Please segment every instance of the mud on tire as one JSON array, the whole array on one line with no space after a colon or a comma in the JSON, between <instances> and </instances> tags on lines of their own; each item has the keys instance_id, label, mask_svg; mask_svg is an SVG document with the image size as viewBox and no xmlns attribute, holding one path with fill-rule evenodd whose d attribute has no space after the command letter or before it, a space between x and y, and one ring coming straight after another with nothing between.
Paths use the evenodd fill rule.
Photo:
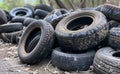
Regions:
<instances>
[{"instance_id":1,"label":"mud on tire","mask_svg":"<svg viewBox=\"0 0 120 74\"><path fill-rule=\"evenodd\" d=\"M56 27L55 32L56 30L56 34L60 47L61 47L66 50L85 50L96 45L102 41L106 36L108 32L108 26L105 16L100 12L92 10L84 10L86 11L76 12L75 12L69 15L61 20Z\"/></svg>"}]
</instances>

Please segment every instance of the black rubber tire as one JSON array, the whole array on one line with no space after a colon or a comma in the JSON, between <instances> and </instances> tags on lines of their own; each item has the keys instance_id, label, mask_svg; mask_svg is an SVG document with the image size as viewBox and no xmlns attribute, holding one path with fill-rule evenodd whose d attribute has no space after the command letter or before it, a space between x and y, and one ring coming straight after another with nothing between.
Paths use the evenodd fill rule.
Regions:
<instances>
[{"instance_id":1,"label":"black rubber tire","mask_svg":"<svg viewBox=\"0 0 120 74\"><path fill-rule=\"evenodd\" d=\"M47 57L48 54L51 50L52 44L53 46L54 36L54 30L52 26L48 23L46 21L40 20L39 21L35 21L28 26L27 29L26 28L22 36L18 46L18 55L20 59L23 63L31 64L35 64L39 62L46 57ZM35 37L38 32L42 33L41 34L41 36L37 44L33 50L29 53L26 52L26 44L27 44Z\"/></svg>"},{"instance_id":2,"label":"black rubber tire","mask_svg":"<svg viewBox=\"0 0 120 74\"><path fill-rule=\"evenodd\" d=\"M68 11L64 9L56 9L54 10L45 17L44 20L45 20L51 24L52 24L53 20L59 17L60 16L67 14ZM56 22L57 22L57 21L56 20ZM53 25L53 27L54 27L54 26Z\"/></svg>"},{"instance_id":3,"label":"black rubber tire","mask_svg":"<svg viewBox=\"0 0 120 74\"><path fill-rule=\"evenodd\" d=\"M15 31L17 32L5 33L1 33L3 41L9 43L18 44L21 36L23 32L21 31Z\"/></svg>"},{"instance_id":4,"label":"black rubber tire","mask_svg":"<svg viewBox=\"0 0 120 74\"><path fill-rule=\"evenodd\" d=\"M6 24L0 25L0 33L8 33L16 31L19 31L23 29L23 27L22 23L8 23Z\"/></svg>"},{"instance_id":5,"label":"black rubber tire","mask_svg":"<svg viewBox=\"0 0 120 74\"><path fill-rule=\"evenodd\" d=\"M109 25L109 33L107 34L106 38L99 44L98 45L100 45L101 47L107 47L108 46L111 45L111 40L109 45L109 35L110 35L110 37L111 37L111 33L110 33L111 28L118 27L120 24L118 21L114 21L114 20L112 20L108 22L108 25ZM112 38L112 40L115 38ZM114 43L112 43L114 45ZM109 33L110 33L110 34ZM111 39L111 38L110 38Z\"/></svg>"},{"instance_id":6,"label":"black rubber tire","mask_svg":"<svg viewBox=\"0 0 120 74\"><path fill-rule=\"evenodd\" d=\"M52 54L51 61L52 65L58 67L60 69L67 71L85 71L89 69L93 62L94 57L95 53L95 51L94 50L88 51L81 53L82 52L78 53L75 53L63 52L61 48L58 48L54 49Z\"/></svg>"},{"instance_id":7,"label":"black rubber tire","mask_svg":"<svg viewBox=\"0 0 120 74\"><path fill-rule=\"evenodd\" d=\"M30 4L27 4L23 7L28 8L34 13L34 6Z\"/></svg>"},{"instance_id":8,"label":"black rubber tire","mask_svg":"<svg viewBox=\"0 0 120 74\"><path fill-rule=\"evenodd\" d=\"M55 28L58 23L65 17L70 14L64 14L62 15L61 15L57 17L52 20L51 25Z\"/></svg>"},{"instance_id":9,"label":"black rubber tire","mask_svg":"<svg viewBox=\"0 0 120 74\"><path fill-rule=\"evenodd\" d=\"M87 10L79 12L74 12L64 18L60 21L56 27L55 32L56 30L56 35L60 46L62 49L69 50L86 50L91 47L93 47L101 42L106 36L108 32L108 26L105 16L100 12L92 10ZM89 24L89 26L81 29L81 26L87 25L85 24ZM78 28L80 29L77 29Z\"/></svg>"},{"instance_id":10,"label":"black rubber tire","mask_svg":"<svg viewBox=\"0 0 120 74\"><path fill-rule=\"evenodd\" d=\"M111 29L111 28L118 27L120 24L118 21L117 21L112 20L108 22L109 28L109 33ZM105 47L109 46L109 35L111 34L108 33L105 39L99 44L98 45L102 46L100 47ZM112 40L113 40L113 39L112 38Z\"/></svg>"},{"instance_id":11,"label":"black rubber tire","mask_svg":"<svg viewBox=\"0 0 120 74\"><path fill-rule=\"evenodd\" d=\"M4 10L5 13L8 21L10 21L12 18L7 10Z\"/></svg>"},{"instance_id":12,"label":"black rubber tire","mask_svg":"<svg viewBox=\"0 0 120 74\"><path fill-rule=\"evenodd\" d=\"M118 27L120 24L120 22L112 20L108 22L109 28L109 30L114 27Z\"/></svg>"},{"instance_id":13,"label":"black rubber tire","mask_svg":"<svg viewBox=\"0 0 120 74\"><path fill-rule=\"evenodd\" d=\"M28 52L30 52L34 49L38 42L40 38L40 35L36 35L30 42L28 45L27 50L26 48L26 52L30 53Z\"/></svg>"},{"instance_id":14,"label":"black rubber tire","mask_svg":"<svg viewBox=\"0 0 120 74\"><path fill-rule=\"evenodd\" d=\"M46 16L50 13L44 10L38 9L36 9L34 13L36 14L34 15L37 15L42 19L46 17Z\"/></svg>"},{"instance_id":15,"label":"black rubber tire","mask_svg":"<svg viewBox=\"0 0 120 74\"><path fill-rule=\"evenodd\" d=\"M0 25L5 24L6 24L8 20L7 21L7 16L5 12L1 9L0 10Z\"/></svg>"},{"instance_id":16,"label":"black rubber tire","mask_svg":"<svg viewBox=\"0 0 120 74\"><path fill-rule=\"evenodd\" d=\"M119 50L120 46L120 37L119 39L120 35L120 27L115 27L111 29L109 33L108 40L108 44L112 47L116 49L117 47Z\"/></svg>"},{"instance_id":17,"label":"black rubber tire","mask_svg":"<svg viewBox=\"0 0 120 74\"><path fill-rule=\"evenodd\" d=\"M26 26L27 26L31 23L37 19L31 18L26 18L24 21L23 25Z\"/></svg>"},{"instance_id":18,"label":"black rubber tire","mask_svg":"<svg viewBox=\"0 0 120 74\"><path fill-rule=\"evenodd\" d=\"M46 16L43 20L47 21L48 23L52 23L53 19L54 19L58 17L56 14L51 14L53 15Z\"/></svg>"},{"instance_id":19,"label":"black rubber tire","mask_svg":"<svg viewBox=\"0 0 120 74\"><path fill-rule=\"evenodd\" d=\"M120 8L117 6L110 4L105 4L97 7L96 6L96 10L97 10L101 12L107 17L113 19L111 20L116 20L120 21L119 17L120 19Z\"/></svg>"},{"instance_id":20,"label":"black rubber tire","mask_svg":"<svg viewBox=\"0 0 120 74\"><path fill-rule=\"evenodd\" d=\"M13 17L19 16L24 17L33 17L33 13L29 8L19 7L15 7L17 8L13 8L10 12L10 16Z\"/></svg>"},{"instance_id":21,"label":"black rubber tire","mask_svg":"<svg viewBox=\"0 0 120 74\"><path fill-rule=\"evenodd\" d=\"M119 50L115 50L110 47L105 47L100 49L99 49L96 54L94 59L93 66L96 72L96 74L120 74L120 65L119 67L120 63L119 64L120 60L120 58L119 60L120 54L119 56L120 52Z\"/></svg>"},{"instance_id":22,"label":"black rubber tire","mask_svg":"<svg viewBox=\"0 0 120 74\"><path fill-rule=\"evenodd\" d=\"M39 4L35 6L35 11L36 9L40 9L50 12L54 9L51 7L43 4Z\"/></svg>"},{"instance_id":23,"label":"black rubber tire","mask_svg":"<svg viewBox=\"0 0 120 74\"><path fill-rule=\"evenodd\" d=\"M16 16L18 17L13 17L11 21L9 22L14 23L23 23L26 18L27 17L22 17Z\"/></svg>"}]
</instances>

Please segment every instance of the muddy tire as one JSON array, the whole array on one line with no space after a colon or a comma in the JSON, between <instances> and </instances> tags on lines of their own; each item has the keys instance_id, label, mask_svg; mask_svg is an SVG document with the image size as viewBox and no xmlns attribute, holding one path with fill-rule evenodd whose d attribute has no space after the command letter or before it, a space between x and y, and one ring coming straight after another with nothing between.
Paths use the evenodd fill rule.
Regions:
<instances>
[{"instance_id":1,"label":"muddy tire","mask_svg":"<svg viewBox=\"0 0 120 74\"><path fill-rule=\"evenodd\" d=\"M50 12L54 9L51 7L43 4L39 4L35 6L35 11L36 9L40 9Z\"/></svg>"},{"instance_id":2,"label":"muddy tire","mask_svg":"<svg viewBox=\"0 0 120 74\"><path fill-rule=\"evenodd\" d=\"M19 43L18 48L18 55L20 59L23 63L32 64L38 63L39 62L46 57L51 50L52 44L53 46L54 34L54 30L52 26L48 23L42 20L38 20L40 21L35 21L29 25L25 31L24 32ZM41 35L39 40L37 44L33 50L29 53L26 52L27 47L26 44L28 45L29 42L35 37L37 33L40 33Z\"/></svg>"},{"instance_id":3,"label":"muddy tire","mask_svg":"<svg viewBox=\"0 0 120 74\"><path fill-rule=\"evenodd\" d=\"M0 25L0 32L3 33L8 33L16 31L19 31L23 29L23 27L22 23L10 23L6 24Z\"/></svg>"},{"instance_id":4,"label":"muddy tire","mask_svg":"<svg viewBox=\"0 0 120 74\"><path fill-rule=\"evenodd\" d=\"M113 19L111 20L116 20L120 21L119 17L120 19L120 8L117 6L110 4L105 4L97 7L96 6L96 10L97 10L101 12L107 17Z\"/></svg>"},{"instance_id":5,"label":"muddy tire","mask_svg":"<svg viewBox=\"0 0 120 74\"><path fill-rule=\"evenodd\" d=\"M28 8L20 7L19 7L12 9L10 12L10 16L13 17L19 16L24 17L33 17L33 12Z\"/></svg>"},{"instance_id":6,"label":"muddy tire","mask_svg":"<svg viewBox=\"0 0 120 74\"><path fill-rule=\"evenodd\" d=\"M120 35L120 28L119 27L115 27L111 29L109 33L108 39L108 43L111 47L120 49L120 37L119 39Z\"/></svg>"},{"instance_id":7,"label":"muddy tire","mask_svg":"<svg viewBox=\"0 0 120 74\"><path fill-rule=\"evenodd\" d=\"M58 67L60 69L67 71L85 71L89 69L90 67L90 65L92 65L95 53L95 51L93 50L88 51L84 52L80 52L80 51L77 53L75 53L63 52L61 48L57 48L53 50L51 62L53 66Z\"/></svg>"},{"instance_id":8,"label":"muddy tire","mask_svg":"<svg viewBox=\"0 0 120 74\"><path fill-rule=\"evenodd\" d=\"M86 11L76 12L75 12L67 16L60 21L56 27L55 32L56 30L56 35L60 46L62 49L69 50L87 50L87 49L96 45L100 43L106 36L108 32L108 26L105 16L101 13L97 11L91 10L92 11L88 10L84 10ZM87 24L89 25L84 25Z\"/></svg>"},{"instance_id":9,"label":"muddy tire","mask_svg":"<svg viewBox=\"0 0 120 74\"><path fill-rule=\"evenodd\" d=\"M106 47L99 49L96 54L94 59L93 66L97 74L119 74L120 72L120 65L119 67L120 63L119 65L120 59L119 60L120 54L119 56L120 52L120 51L117 51L109 47Z\"/></svg>"}]
</instances>

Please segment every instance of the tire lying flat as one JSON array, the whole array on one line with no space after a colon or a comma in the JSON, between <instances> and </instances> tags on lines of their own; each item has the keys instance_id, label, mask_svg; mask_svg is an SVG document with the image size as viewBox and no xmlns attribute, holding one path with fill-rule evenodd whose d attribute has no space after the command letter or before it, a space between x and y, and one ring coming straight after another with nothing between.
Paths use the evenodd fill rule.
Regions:
<instances>
[{"instance_id":1,"label":"tire lying flat","mask_svg":"<svg viewBox=\"0 0 120 74\"><path fill-rule=\"evenodd\" d=\"M90 67L90 65L92 65L94 57L95 51L93 50L84 52L76 53L63 52L61 48L55 48L53 51L51 61L52 65L59 68L60 69L67 71L85 71L89 69Z\"/></svg>"},{"instance_id":2,"label":"tire lying flat","mask_svg":"<svg viewBox=\"0 0 120 74\"><path fill-rule=\"evenodd\" d=\"M36 9L34 13L36 13L34 14L38 16L42 19L44 18L50 13L44 10L38 9Z\"/></svg>"},{"instance_id":3,"label":"tire lying flat","mask_svg":"<svg viewBox=\"0 0 120 74\"><path fill-rule=\"evenodd\" d=\"M19 31L23 29L23 27L22 23L9 23L1 25L0 26L0 32L3 33L8 33L12 32Z\"/></svg>"},{"instance_id":4,"label":"tire lying flat","mask_svg":"<svg viewBox=\"0 0 120 74\"><path fill-rule=\"evenodd\" d=\"M10 11L10 16L13 17L19 16L24 17L33 17L33 13L32 10L31 10L28 8L21 7L17 7L13 9Z\"/></svg>"},{"instance_id":5,"label":"tire lying flat","mask_svg":"<svg viewBox=\"0 0 120 74\"><path fill-rule=\"evenodd\" d=\"M29 25L25 31L24 32L19 43L18 48L18 55L20 59L23 63L32 64L38 63L39 62L46 57L51 50L52 44L53 46L54 34L54 30L52 26L48 23L42 20L38 20L40 21L35 21ZM37 44L33 50L31 52L27 53L26 50L27 49L26 44L28 45L28 44L34 37L34 35L38 34L36 33L40 33L41 35L39 40Z\"/></svg>"},{"instance_id":6,"label":"tire lying flat","mask_svg":"<svg viewBox=\"0 0 120 74\"><path fill-rule=\"evenodd\" d=\"M61 20L57 25L55 30L56 32L56 34L60 47L66 50L85 50L96 45L102 41L106 36L108 32L108 26L105 16L100 12L92 10L84 10L86 11L76 12L72 13Z\"/></svg>"},{"instance_id":7,"label":"tire lying flat","mask_svg":"<svg viewBox=\"0 0 120 74\"><path fill-rule=\"evenodd\" d=\"M101 5L95 8L97 10L101 12L107 17L113 20L117 20L120 21L119 17L120 19L120 8L118 6L110 4L103 4L105 5Z\"/></svg>"},{"instance_id":8,"label":"tire lying flat","mask_svg":"<svg viewBox=\"0 0 120 74\"><path fill-rule=\"evenodd\" d=\"M96 54L94 59L93 66L97 74L120 74L120 65L119 67L120 63L120 58L119 60L120 55L120 51L119 50L117 51L113 49L110 47L106 47L99 49Z\"/></svg>"},{"instance_id":9,"label":"tire lying flat","mask_svg":"<svg viewBox=\"0 0 120 74\"><path fill-rule=\"evenodd\" d=\"M37 19L31 18L26 18L23 23L24 26L28 26L30 24Z\"/></svg>"},{"instance_id":10,"label":"tire lying flat","mask_svg":"<svg viewBox=\"0 0 120 74\"><path fill-rule=\"evenodd\" d=\"M51 7L43 4L39 4L35 6L35 11L36 9L40 9L50 12L54 9Z\"/></svg>"}]
</instances>

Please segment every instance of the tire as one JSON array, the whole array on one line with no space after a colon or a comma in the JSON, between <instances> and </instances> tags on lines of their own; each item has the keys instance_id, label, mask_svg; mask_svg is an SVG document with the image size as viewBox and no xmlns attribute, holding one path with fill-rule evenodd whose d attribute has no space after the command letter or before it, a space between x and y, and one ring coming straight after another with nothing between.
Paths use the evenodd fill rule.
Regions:
<instances>
[{"instance_id":1,"label":"tire","mask_svg":"<svg viewBox=\"0 0 120 74\"><path fill-rule=\"evenodd\" d=\"M12 17L11 23L23 23L26 18L27 17L14 17L13 19Z\"/></svg>"},{"instance_id":2,"label":"tire","mask_svg":"<svg viewBox=\"0 0 120 74\"><path fill-rule=\"evenodd\" d=\"M3 41L8 43L17 44L18 44L19 41L22 34L22 31L15 31L17 32L5 33L1 33Z\"/></svg>"},{"instance_id":3,"label":"tire","mask_svg":"<svg viewBox=\"0 0 120 74\"><path fill-rule=\"evenodd\" d=\"M27 50L26 48L26 52L30 53L28 52L30 52L34 49L38 42L40 38L40 35L36 35L30 42L28 45Z\"/></svg>"},{"instance_id":4,"label":"tire","mask_svg":"<svg viewBox=\"0 0 120 74\"><path fill-rule=\"evenodd\" d=\"M27 4L23 7L28 8L34 13L34 6L30 4Z\"/></svg>"},{"instance_id":5,"label":"tire","mask_svg":"<svg viewBox=\"0 0 120 74\"><path fill-rule=\"evenodd\" d=\"M23 25L26 26L27 26L32 23L32 22L36 20L37 19L30 18L26 18L24 21Z\"/></svg>"},{"instance_id":6,"label":"tire","mask_svg":"<svg viewBox=\"0 0 120 74\"><path fill-rule=\"evenodd\" d=\"M65 17L70 14L65 14L58 16L58 17L53 19L51 23L51 25L55 28L58 23Z\"/></svg>"},{"instance_id":7,"label":"tire","mask_svg":"<svg viewBox=\"0 0 120 74\"><path fill-rule=\"evenodd\" d=\"M120 22L112 20L108 22L109 28L109 30L114 27L118 27L120 24Z\"/></svg>"},{"instance_id":8,"label":"tire","mask_svg":"<svg viewBox=\"0 0 120 74\"><path fill-rule=\"evenodd\" d=\"M43 4L39 4L35 6L35 11L36 9L40 9L50 12L54 9L51 7Z\"/></svg>"},{"instance_id":9,"label":"tire","mask_svg":"<svg viewBox=\"0 0 120 74\"><path fill-rule=\"evenodd\" d=\"M36 9L34 13L36 13L34 14L38 16L42 19L45 18L47 16L49 12L39 9Z\"/></svg>"},{"instance_id":10,"label":"tire","mask_svg":"<svg viewBox=\"0 0 120 74\"><path fill-rule=\"evenodd\" d=\"M105 4L97 7L96 6L96 10L97 10L101 12L107 17L113 19L111 20L116 20L120 21L119 17L120 19L120 8L117 6L109 4Z\"/></svg>"},{"instance_id":11,"label":"tire","mask_svg":"<svg viewBox=\"0 0 120 74\"><path fill-rule=\"evenodd\" d=\"M75 53L63 52L61 48L57 48L53 50L52 56L51 59L52 57L51 61L52 65L57 67L62 70L69 71L85 71L89 69L90 67L90 65L92 65L95 53L96 52L92 50L90 51L85 52L81 53L83 52Z\"/></svg>"},{"instance_id":12,"label":"tire","mask_svg":"<svg viewBox=\"0 0 120 74\"><path fill-rule=\"evenodd\" d=\"M120 38L119 40L120 34L120 28L119 27L115 27L111 29L109 33L108 40L108 44L112 47L116 49L117 47L119 50L120 46Z\"/></svg>"},{"instance_id":13,"label":"tire","mask_svg":"<svg viewBox=\"0 0 120 74\"><path fill-rule=\"evenodd\" d=\"M5 24L6 24L8 20L7 21L7 16L5 12L1 9L0 10L0 25Z\"/></svg>"},{"instance_id":14,"label":"tire","mask_svg":"<svg viewBox=\"0 0 120 74\"><path fill-rule=\"evenodd\" d=\"M10 21L12 18L7 10L4 10L5 13L8 21Z\"/></svg>"},{"instance_id":15,"label":"tire","mask_svg":"<svg viewBox=\"0 0 120 74\"><path fill-rule=\"evenodd\" d=\"M32 11L28 8L20 7L19 7L12 9L10 12L10 16L13 17L19 16L22 17L33 17L33 15Z\"/></svg>"},{"instance_id":16,"label":"tire","mask_svg":"<svg viewBox=\"0 0 120 74\"><path fill-rule=\"evenodd\" d=\"M29 25L25 31L24 32L19 43L18 48L18 55L20 59L23 63L31 64L35 64L39 62L46 57L47 57L48 54L51 50L52 44L53 46L54 36L54 30L52 26L48 23L42 20L38 20L40 21L35 21ZM41 36L37 44L33 50L29 53L26 52L27 46L26 48L26 44L27 44L35 37L38 32L40 32Z\"/></svg>"},{"instance_id":17,"label":"tire","mask_svg":"<svg viewBox=\"0 0 120 74\"><path fill-rule=\"evenodd\" d=\"M6 24L0 25L0 32L3 33L8 33L16 31L19 31L23 29L23 27L22 23L10 23Z\"/></svg>"},{"instance_id":18,"label":"tire","mask_svg":"<svg viewBox=\"0 0 120 74\"><path fill-rule=\"evenodd\" d=\"M86 50L91 47L93 47L101 42L106 36L108 32L108 26L105 16L101 13L97 11L91 10L92 11L88 10L84 10L86 11L76 12L74 12L64 18L60 21L56 27L55 32L56 30L56 35L60 46L62 49L69 50ZM84 24L89 24L88 27L83 28ZM78 22L78 23L74 23L74 22ZM79 19L79 22L78 21ZM80 25L81 24L83 25Z\"/></svg>"},{"instance_id":19,"label":"tire","mask_svg":"<svg viewBox=\"0 0 120 74\"><path fill-rule=\"evenodd\" d=\"M120 73L120 69L119 71L120 68L119 65L120 65L119 61L120 62L119 56L120 58L119 53L120 55L120 51L115 50L110 47L105 47L100 49L99 49L96 54L94 60L93 64L94 70L95 70L97 74L119 74Z\"/></svg>"},{"instance_id":20,"label":"tire","mask_svg":"<svg viewBox=\"0 0 120 74\"><path fill-rule=\"evenodd\" d=\"M58 17L56 14L51 14L53 15L47 16L42 20L44 20L51 24L53 20L54 19Z\"/></svg>"}]
</instances>

